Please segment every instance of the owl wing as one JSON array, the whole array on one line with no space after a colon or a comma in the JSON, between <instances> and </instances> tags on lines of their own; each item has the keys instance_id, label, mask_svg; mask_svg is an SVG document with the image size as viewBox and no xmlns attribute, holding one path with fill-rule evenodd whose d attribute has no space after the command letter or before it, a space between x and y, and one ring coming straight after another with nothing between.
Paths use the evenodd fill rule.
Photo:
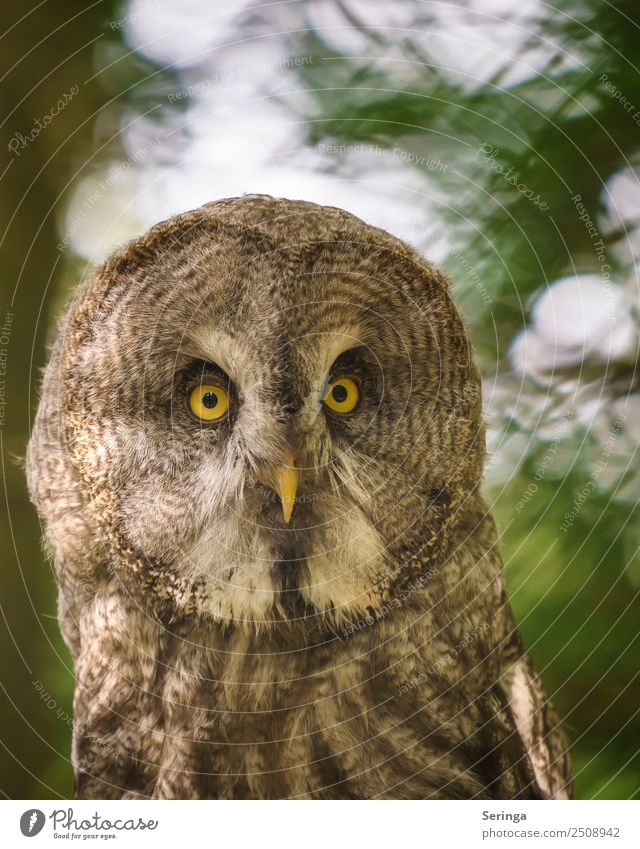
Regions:
<instances>
[{"instance_id":1,"label":"owl wing","mask_svg":"<svg viewBox=\"0 0 640 849\"><path fill-rule=\"evenodd\" d=\"M504 695L505 702L515 730L518 734L542 797L546 799L569 799L572 795L572 775L567 742L552 705L544 691L539 677L531 660L523 648L520 635L514 625L506 643L502 645L501 660L501 672L498 684Z\"/></svg>"}]
</instances>

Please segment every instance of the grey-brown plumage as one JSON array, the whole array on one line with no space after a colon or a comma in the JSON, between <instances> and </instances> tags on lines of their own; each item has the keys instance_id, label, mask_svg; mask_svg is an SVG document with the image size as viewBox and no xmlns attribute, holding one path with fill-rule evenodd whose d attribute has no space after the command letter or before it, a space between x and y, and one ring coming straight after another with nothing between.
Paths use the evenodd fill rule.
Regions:
<instances>
[{"instance_id":1,"label":"grey-brown plumage","mask_svg":"<svg viewBox=\"0 0 640 849\"><path fill-rule=\"evenodd\" d=\"M31 494L42 516L60 580L60 624L74 659L76 679L73 751L78 797L269 798L533 798L570 796L570 767L556 719L520 641L505 592L494 524L478 492L485 453L478 378L465 331L442 275L402 242L338 209L259 195L216 202L169 220L115 254L78 293L63 322L47 371L27 462ZM189 409L192 386L223 385L230 403L227 420L209 427ZM350 375L359 393L359 405L348 415L331 413L326 393L340 375ZM296 467L297 495L289 525L283 520L274 470Z\"/></svg>"}]
</instances>

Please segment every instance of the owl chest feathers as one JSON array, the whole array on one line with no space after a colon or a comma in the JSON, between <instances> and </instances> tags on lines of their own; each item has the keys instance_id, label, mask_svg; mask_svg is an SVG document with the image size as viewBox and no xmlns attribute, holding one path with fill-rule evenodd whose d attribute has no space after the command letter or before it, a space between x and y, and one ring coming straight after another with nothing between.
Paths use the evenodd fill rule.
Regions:
<instances>
[{"instance_id":1,"label":"owl chest feathers","mask_svg":"<svg viewBox=\"0 0 640 849\"><path fill-rule=\"evenodd\" d=\"M463 614L456 626L447 605L429 605L428 596L416 594L375 622L337 633L326 632L324 638L303 646L293 628L277 633L190 623L163 630L114 588L97 596L83 632L89 636L77 661L76 715L84 720L76 727L74 759L78 770L80 795L104 795L104 786L95 786L90 776L104 771L104 758L111 759L110 774L126 795L183 798L355 798L489 795L483 774L486 743L477 731L485 726L484 703L476 697L486 688L488 632Z\"/></svg>"}]
</instances>

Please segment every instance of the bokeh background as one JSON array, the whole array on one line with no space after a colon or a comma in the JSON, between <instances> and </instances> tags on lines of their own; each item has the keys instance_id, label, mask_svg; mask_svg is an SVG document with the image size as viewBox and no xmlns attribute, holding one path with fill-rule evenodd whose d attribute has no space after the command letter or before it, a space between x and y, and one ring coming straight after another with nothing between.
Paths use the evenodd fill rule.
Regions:
<instances>
[{"instance_id":1,"label":"bokeh background","mask_svg":"<svg viewBox=\"0 0 640 849\"><path fill-rule=\"evenodd\" d=\"M73 793L70 762L72 669L56 625L55 578L40 545L40 526L26 495L21 464L37 399L38 377L59 315L76 284L116 246L167 216L219 197L261 192L341 206L411 242L448 271L482 366L490 458L484 489L499 519L508 585L522 632L572 741L576 791L579 798L633 798L640 794L640 525L638 521L640 412L638 371L640 218L640 9L637 0L546 2L539 0L418 0L290 0L252 3L235 0L132 0L128 2L29 1L0 9L2 71L0 393L0 436L5 504L1 545L0 793L13 798L59 798Z\"/></svg>"}]
</instances>

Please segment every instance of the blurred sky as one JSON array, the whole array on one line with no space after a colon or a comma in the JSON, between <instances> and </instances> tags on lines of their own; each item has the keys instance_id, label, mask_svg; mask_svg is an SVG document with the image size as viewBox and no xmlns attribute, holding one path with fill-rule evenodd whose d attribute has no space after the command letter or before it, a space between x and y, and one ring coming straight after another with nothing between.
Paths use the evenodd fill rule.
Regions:
<instances>
[{"instance_id":1,"label":"blurred sky","mask_svg":"<svg viewBox=\"0 0 640 849\"><path fill-rule=\"evenodd\" d=\"M204 0L190 0L177 4L164 0L134 0L122 8L126 43L161 66L179 71L180 81L170 102L159 103L150 116L130 115L131 124L122 130L121 141L133 165L81 181L68 210L64 227L72 230L71 247L92 262L100 262L116 246L157 221L217 198L252 192L299 198L342 207L428 251L431 259L441 261L447 250L442 244L425 238L438 220L429 210L438 187L398 153L385 156L361 146L357 151L327 154L305 146L305 126L296 119L295 108L306 101L299 79L285 62L299 58L290 53L288 37L303 25L321 34L327 45L354 57L371 58L371 40L354 27L352 15L381 38L380 62L400 86L412 61L405 48L407 38L437 54L444 69L467 88L485 84L506 64L510 68L506 83L513 83L532 76L560 48L540 40L524 61L523 45L532 37L531 23L540 9L537 0L526 0L516 5L500 0L476 1L464 7L444 2L428 3L429 24L416 29L406 24L417 16L415 2L350 2L347 7L333 2L253 4L227 0L214 7ZM86 203L106 176L109 186L89 211ZM175 103L187 108L177 114ZM74 226L83 210L88 213ZM338 159L342 168L331 168ZM578 62L567 55L565 62Z\"/></svg>"}]
</instances>

